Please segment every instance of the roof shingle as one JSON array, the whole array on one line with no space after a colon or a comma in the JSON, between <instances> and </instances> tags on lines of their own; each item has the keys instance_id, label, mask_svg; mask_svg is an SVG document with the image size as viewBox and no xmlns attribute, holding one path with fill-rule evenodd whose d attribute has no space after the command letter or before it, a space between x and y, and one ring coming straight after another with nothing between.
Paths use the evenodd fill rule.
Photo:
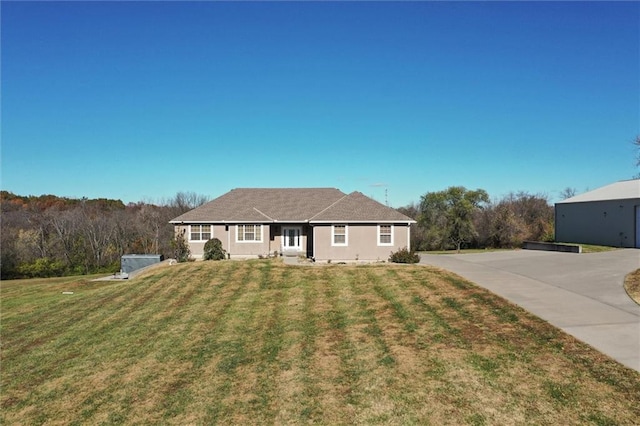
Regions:
<instances>
[{"instance_id":1,"label":"roof shingle","mask_svg":"<svg viewBox=\"0 0 640 426\"><path fill-rule=\"evenodd\" d=\"M413 220L399 212L357 192L347 195L335 188L237 188L207 203L181 215L172 220L171 223L192 222L277 222L338 221L342 222L367 221L394 221L409 222Z\"/></svg>"},{"instance_id":2,"label":"roof shingle","mask_svg":"<svg viewBox=\"0 0 640 426\"><path fill-rule=\"evenodd\" d=\"M384 205L370 198L359 192L352 192L316 215L311 218L311 222L407 222L413 220L394 209Z\"/></svg>"},{"instance_id":3,"label":"roof shingle","mask_svg":"<svg viewBox=\"0 0 640 426\"><path fill-rule=\"evenodd\" d=\"M285 188L281 189L269 188L238 188L230 191L223 195L172 220L171 222L219 222L272 221L304 221L346 195L336 188Z\"/></svg>"}]
</instances>

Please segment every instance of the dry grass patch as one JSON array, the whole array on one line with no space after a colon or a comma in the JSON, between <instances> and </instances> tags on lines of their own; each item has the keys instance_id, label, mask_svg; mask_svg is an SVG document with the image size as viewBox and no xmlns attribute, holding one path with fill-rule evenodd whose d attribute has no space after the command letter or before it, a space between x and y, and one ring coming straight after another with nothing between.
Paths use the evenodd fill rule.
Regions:
<instances>
[{"instance_id":1,"label":"dry grass patch","mask_svg":"<svg viewBox=\"0 0 640 426\"><path fill-rule=\"evenodd\" d=\"M640 269L637 270L627 275L625 278L624 286L626 291L629 296L633 300L638 304L640 304Z\"/></svg>"},{"instance_id":2,"label":"dry grass patch","mask_svg":"<svg viewBox=\"0 0 640 426\"><path fill-rule=\"evenodd\" d=\"M0 327L2 332L2 388L0 421L4 424L299 424L633 424L640 416L640 375L494 295L454 275L422 266L386 265L306 267L288 266L273 260L239 262L197 262L152 270L130 281L93 283L81 278L4 282ZM66 288L74 288L71 297L60 294Z\"/></svg>"}]
</instances>

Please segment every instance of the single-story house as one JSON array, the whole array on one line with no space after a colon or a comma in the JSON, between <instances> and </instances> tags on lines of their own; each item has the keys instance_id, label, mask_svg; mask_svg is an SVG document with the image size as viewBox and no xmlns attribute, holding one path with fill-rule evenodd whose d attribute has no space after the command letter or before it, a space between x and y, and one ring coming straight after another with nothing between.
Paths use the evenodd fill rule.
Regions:
<instances>
[{"instance_id":1,"label":"single-story house","mask_svg":"<svg viewBox=\"0 0 640 426\"><path fill-rule=\"evenodd\" d=\"M405 247L410 249L410 226L415 220L358 192L346 194L335 188L237 188L170 221L175 227L175 232L184 234L194 259L202 259L204 245L210 238L218 238L231 258L249 258L276 254L305 256L320 261L370 261L387 260L392 252Z\"/></svg>"},{"instance_id":2,"label":"single-story house","mask_svg":"<svg viewBox=\"0 0 640 426\"><path fill-rule=\"evenodd\" d=\"M555 204L555 240L561 242L591 244L630 248L640 248L640 179L635 179L617 182L567 199Z\"/></svg>"}]
</instances>

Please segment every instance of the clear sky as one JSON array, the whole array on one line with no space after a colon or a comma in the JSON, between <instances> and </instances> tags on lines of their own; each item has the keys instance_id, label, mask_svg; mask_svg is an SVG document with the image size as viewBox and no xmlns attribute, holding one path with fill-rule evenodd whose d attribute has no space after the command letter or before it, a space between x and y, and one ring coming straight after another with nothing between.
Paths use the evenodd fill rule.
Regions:
<instances>
[{"instance_id":1,"label":"clear sky","mask_svg":"<svg viewBox=\"0 0 640 426\"><path fill-rule=\"evenodd\" d=\"M179 2L1 2L2 115L1 188L18 194L120 199L126 202L162 200L184 190L215 197L237 187L336 187L345 192L360 191L381 201L397 207L419 200L422 194L456 185L487 190L493 198L518 190L547 194L553 202L564 188L572 187L581 192L637 175L631 141L640 133L640 2L631 2Z\"/></svg>"}]
</instances>

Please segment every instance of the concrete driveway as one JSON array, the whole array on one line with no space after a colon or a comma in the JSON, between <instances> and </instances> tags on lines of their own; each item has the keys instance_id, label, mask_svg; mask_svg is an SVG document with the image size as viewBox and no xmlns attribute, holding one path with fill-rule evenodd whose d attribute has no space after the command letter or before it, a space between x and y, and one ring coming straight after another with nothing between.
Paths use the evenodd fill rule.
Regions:
<instances>
[{"instance_id":1,"label":"concrete driveway","mask_svg":"<svg viewBox=\"0 0 640 426\"><path fill-rule=\"evenodd\" d=\"M630 272L640 267L640 249L622 249L600 253L578 254L523 250L469 254L435 255L421 254L421 263L438 267L454 272L518 305L629 367L640 372L640 307L628 297L623 287L624 277Z\"/></svg>"}]
</instances>

